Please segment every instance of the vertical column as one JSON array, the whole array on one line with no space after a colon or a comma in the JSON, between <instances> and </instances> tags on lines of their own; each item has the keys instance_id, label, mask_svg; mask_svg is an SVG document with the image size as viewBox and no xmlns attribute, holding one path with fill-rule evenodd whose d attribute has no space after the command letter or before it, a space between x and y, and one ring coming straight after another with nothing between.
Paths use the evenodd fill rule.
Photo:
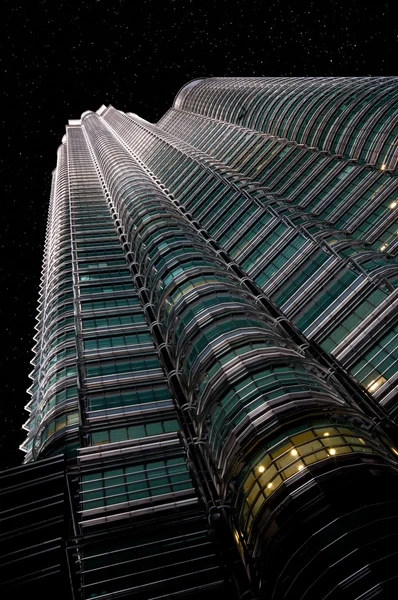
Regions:
<instances>
[{"instance_id":1,"label":"vertical column","mask_svg":"<svg viewBox=\"0 0 398 600\"><path fill-rule=\"evenodd\" d=\"M82 540L80 544L82 596L89 598L111 594L135 594L144 589L155 595L175 591L182 586L197 588L198 592L223 588L223 578L208 537L204 515L197 496L179 432L180 428L167 380L161 367L137 284L130 271L123 247L123 230L115 215L104 179L81 127L68 127L71 215L74 261L76 312L80 354L81 399L84 412L83 445L78 454L79 496L77 502Z\"/></svg>"}]
</instances>

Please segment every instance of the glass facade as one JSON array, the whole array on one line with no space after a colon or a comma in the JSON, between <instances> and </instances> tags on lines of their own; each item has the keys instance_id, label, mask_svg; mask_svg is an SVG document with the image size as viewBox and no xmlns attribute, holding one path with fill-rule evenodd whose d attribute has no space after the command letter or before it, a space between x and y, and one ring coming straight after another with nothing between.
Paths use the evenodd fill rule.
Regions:
<instances>
[{"instance_id":1,"label":"glass facade","mask_svg":"<svg viewBox=\"0 0 398 600\"><path fill-rule=\"evenodd\" d=\"M70 530L59 535L65 540L65 572L69 572L70 598L249 598L324 599L387 597L392 589L391 568L398 536L397 509L398 470L397 395L398 213L397 164L398 78L218 78L195 80L182 88L172 107L156 125L108 106L68 123L53 177L37 329L24 449L27 466L64 455Z\"/></svg>"}]
</instances>

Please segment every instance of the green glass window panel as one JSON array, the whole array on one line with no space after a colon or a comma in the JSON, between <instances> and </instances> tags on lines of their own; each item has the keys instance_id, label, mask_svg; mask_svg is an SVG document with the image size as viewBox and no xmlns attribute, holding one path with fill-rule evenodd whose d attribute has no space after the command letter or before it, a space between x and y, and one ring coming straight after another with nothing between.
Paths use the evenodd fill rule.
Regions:
<instances>
[{"instance_id":1,"label":"green glass window panel","mask_svg":"<svg viewBox=\"0 0 398 600\"><path fill-rule=\"evenodd\" d=\"M346 291L349 285L356 279L357 275L354 272L346 271L338 276L337 281L328 282L328 286L320 296L315 300L313 304L308 307L300 317L294 319L296 326L302 331L312 324L317 317L341 294Z\"/></svg>"},{"instance_id":2,"label":"green glass window panel","mask_svg":"<svg viewBox=\"0 0 398 600\"><path fill-rule=\"evenodd\" d=\"M67 377L74 375L76 375L77 372L76 367L72 366L68 367L65 367L56 372L48 381L44 389L48 389L52 384L61 379Z\"/></svg>"},{"instance_id":3,"label":"green glass window panel","mask_svg":"<svg viewBox=\"0 0 398 600\"><path fill-rule=\"evenodd\" d=\"M45 363L47 369L61 360L63 360L71 356L75 356L76 354L76 349L73 345L73 347L67 348L62 350L53 356L50 361Z\"/></svg>"},{"instance_id":4,"label":"green glass window panel","mask_svg":"<svg viewBox=\"0 0 398 600\"><path fill-rule=\"evenodd\" d=\"M159 368L159 363L157 358L149 358L114 361L108 361L91 365L89 363L86 368L87 376L90 377L100 375L104 376L109 374L133 372L148 369Z\"/></svg>"},{"instance_id":5,"label":"green glass window panel","mask_svg":"<svg viewBox=\"0 0 398 600\"><path fill-rule=\"evenodd\" d=\"M99 280L104 279L110 279L128 277L129 273L127 267L125 271L118 270L116 271L98 272L82 274L78 277L81 282L86 282Z\"/></svg>"},{"instance_id":6,"label":"green glass window panel","mask_svg":"<svg viewBox=\"0 0 398 600\"><path fill-rule=\"evenodd\" d=\"M264 234L264 239L260 241L256 247L252 249L246 258L242 261L241 265L243 269L249 270L254 263L260 258L262 258L275 242L279 241L280 237L287 231L288 227L284 224L280 224L271 232Z\"/></svg>"},{"instance_id":7,"label":"green glass window panel","mask_svg":"<svg viewBox=\"0 0 398 600\"><path fill-rule=\"evenodd\" d=\"M117 392L110 392L104 395L96 396L92 397L90 395L88 399L90 410L98 410L102 409L136 405L143 404L150 402L157 402L169 400L170 394L167 387L159 386L157 387L139 388L135 388L131 390L124 390Z\"/></svg>"},{"instance_id":8,"label":"green glass window panel","mask_svg":"<svg viewBox=\"0 0 398 600\"><path fill-rule=\"evenodd\" d=\"M99 349L111 347L117 347L131 345L138 345L136 346L152 344L152 339L149 333L143 333L141 334L128 334L116 336L100 338L96 338L88 339L84 341L84 347L86 350L95 349Z\"/></svg>"},{"instance_id":9,"label":"green glass window panel","mask_svg":"<svg viewBox=\"0 0 398 600\"><path fill-rule=\"evenodd\" d=\"M80 262L79 264L79 268L82 269L90 269L107 267L126 266L126 262L123 257L122 259L118 260L107 260L91 262Z\"/></svg>"},{"instance_id":10,"label":"green glass window panel","mask_svg":"<svg viewBox=\"0 0 398 600\"><path fill-rule=\"evenodd\" d=\"M103 431L99 432L93 432L91 435L92 445L107 443L109 442L109 432L107 431Z\"/></svg>"},{"instance_id":11,"label":"green glass window panel","mask_svg":"<svg viewBox=\"0 0 398 600\"><path fill-rule=\"evenodd\" d=\"M103 285L91 286L84 286L80 287L80 293L83 297L85 295L98 294L111 294L119 292L126 291L130 292L135 291L135 289L132 282L126 282L124 283L104 283Z\"/></svg>"},{"instance_id":12,"label":"green glass window panel","mask_svg":"<svg viewBox=\"0 0 398 600\"><path fill-rule=\"evenodd\" d=\"M352 369L353 374L365 387L382 377L387 380L396 374L396 367L398 360L398 328L396 327L380 336L378 340L374 342L371 348L365 351L360 361L355 364Z\"/></svg>"},{"instance_id":13,"label":"green glass window panel","mask_svg":"<svg viewBox=\"0 0 398 600\"><path fill-rule=\"evenodd\" d=\"M140 307L139 299L136 297L127 298L115 298L100 300L93 302L82 302L81 306L83 312L95 310L101 310L111 308L123 307L127 306L136 307ZM141 318L144 322L144 315L138 313L136 316L137 319Z\"/></svg>"},{"instance_id":14,"label":"green glass window panel","mask_svg":"<svg viewBox=\"0 0 398 600\"><path fill-rule=\"evenodd\" d=\"M287 300L291 298L294 293L299 290L301 286L307 284L311 277L328 259L328 254L319 251L307 259L306 263L298 268L298 270L289 277L289 281L284 290L278 293L273 299L278 306L282 306Z\"/></svg>"},{"instance_id":15,"label":"green glass window panel","mask_svg":"<svg viewBox=\"0 0 398 600\"><path fill-rule=\"evenodd\" d=\"M76 425L80 423L80 419L78 411L73 413L67 413L67 425Z\"/></svg>"},{"instance_id":16,"label":"green glass window panel","mask_svg":"<svg viewBox=\"0 0 398 600\"><path fill-rule=\"evenodd\" d=\"M163 433L163 430L162 423L158 422L160 423L148 423L146 427L146 431L148 435L157 435Z\"/></svg>"},{"instance_id":17,"label":"green glass window panel","mask_svg":"<svg viewBox=\"0 0 398 600\"><path fill-rule=\"evenodd\" d=\"M382 290L379 289L374 291L357 307L353 306L352 312L349 316L342 320L338 327L335 328L321 344L321 347L327 351L331 351L335 347L349 335L367 316L387 298L388 294Z\"/></svg>"},{"instance_id":18,"label":"green glass window panel","mask_svg":"<svg viewBox=\"0 0 398 600\"><path fill-rule=\"evenodd\" d=\"M164 429L165 433L173 432L174 431L178 431L180 428L179 423L177 419L174 419L170 420L164 421Z\"/></svg>"},{"instance_id":19,"label":"green glass window panel","mask_svg":"<svg viewBox=\"0 0 398 600\"><path fill-rule=\"evenodd\" d=\"M126 428L119 428L117 429L110 429L109 434L110 443L111 442L115 442L122 441L128 439Z\"/></svg>"},{"instance_id":20,"label":"green glass window panel","mask_svg":"<svg viewBox=\"0 0 398 600\"><path fill-rule=\"evenodd\" d=\"M97 472L84 476L82 489L83 505L85 509L92 507L99 500L103 501L105 491L106 504L110 505L129 500L129 501L185 489L192 487L184 459L180 456L179 463L169 463L169 460L153 461L144 464L125 467L121 469L110 469L103 472ZM86 487L89 482L90 487Z\"/></svg>"},{"instance_id":21,"label":"green glass window panel","mask_svg":"<svg viewBox=\"0 0 398 600\"><path fill-rule=\"evenodd\" d=\"M128 435L130 439L145 437L146 434L144 425L135 425L137 426L132 426L128 427Z\"/></svg>"}]
</instances>

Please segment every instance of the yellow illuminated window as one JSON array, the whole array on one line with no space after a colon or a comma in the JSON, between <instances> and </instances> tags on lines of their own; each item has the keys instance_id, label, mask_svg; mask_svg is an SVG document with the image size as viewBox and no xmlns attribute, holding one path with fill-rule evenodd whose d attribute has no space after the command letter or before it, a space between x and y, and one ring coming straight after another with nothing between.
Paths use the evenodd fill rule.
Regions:
<instances>
[{"instance_id":1,"label":"yellow illuminated window","mask_svg":"<svg viewBox=\"0 0 398 600\"><path fill-rule=\"evenodd\" d=\"M302 443L313 439L314 435L312 431L310 430L309 430L293 436L292 437L292 441L295 446L296 446Z\"/></svg>"},{"instance_id":2,"label":"yellow illuminated window","mask_svg":"<svg viewBox=\"0 0 398 600\"><path fill-rule=\"evenodd\" d=\"M372 393L376 391L386 380L386 378L382 376L379 377L373 380L368 384L367 389L368 391Z\"/></svg>"},{"instance_id":3,"label":"yellow illuminated window","mask_svg":"<svg viewBox=\"0 0 398 600\"><path fill-rule=\"evenodd\" d=\"M326 458L328 458L329 455L326 450L321 450L313 454L308 455L303 458L303 462L307 465L317 462Z\"/></svg>"},{"instance_id":4,"label":"yellow illuminated window","mask_svg":"<svg viewBox=\"0 0 398 600\"><path fill-rule=\"evenodd\" d=\"M335 446L344 444L344 439L340 436L328 436L322 438L322 444L327 447L335 447Z\"/></svg>"},{"instance_id":5,"label":"yellow illuminated window","mask_svg":"<svg viewBox=\"0 0 398 600\"><path fill-rule=\"evenodd\" d=\"M323 449L323 447L321 443L316 439L312 439L311 442L301 445L299 451L300 449L300 456L304 456L308 454L312 454L318 451Z\"/></svg>"},{"instance_id":6,"label":"yellow illuminated window","mask_svg":"<svg viewBox=\"0 0 398 600\"><path fill-rule=\"evenodd\" d=\"M273 464L269 466L269 468L259 477L258 481L261 486L265 487L268 483L271 480L276 476L278 472L277 468L275 464Z\"/></svg>"},{"instance_id":7,"label":"yellow illuminated window","mask_svg":"<svg viewBox=\"0 0 398 600\"><path fill-rule=\"evenodd\" d=\"M257 496L261 489L259 485L256 482L252 488L248 496L247 495L247 500L250 505L254 503Z\"/></svg>"}]
</instances>

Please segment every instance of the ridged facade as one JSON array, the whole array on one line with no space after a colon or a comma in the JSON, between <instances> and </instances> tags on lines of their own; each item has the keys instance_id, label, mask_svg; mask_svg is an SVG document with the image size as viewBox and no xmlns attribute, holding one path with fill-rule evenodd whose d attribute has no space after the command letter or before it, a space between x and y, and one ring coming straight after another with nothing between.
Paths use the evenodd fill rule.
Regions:
<instances>
[{"instance_id":1,"label":"ridged facade","mask_svg":"<svg viewBox=\"0 0 398 600\"><path fill-rule=\"evenodd\" d=\"M397 381L398 250L397 127L398 78L384 78L216 78L191 81L178 94L173 106L156 125L109 107L83 113L81 120L69 122L53 176L38 322L25 450L27 463L65 452L74 533L66 547L75 598L233 597L283 599L390 597L397 554Z\"/></svg>"}]
</instances>

